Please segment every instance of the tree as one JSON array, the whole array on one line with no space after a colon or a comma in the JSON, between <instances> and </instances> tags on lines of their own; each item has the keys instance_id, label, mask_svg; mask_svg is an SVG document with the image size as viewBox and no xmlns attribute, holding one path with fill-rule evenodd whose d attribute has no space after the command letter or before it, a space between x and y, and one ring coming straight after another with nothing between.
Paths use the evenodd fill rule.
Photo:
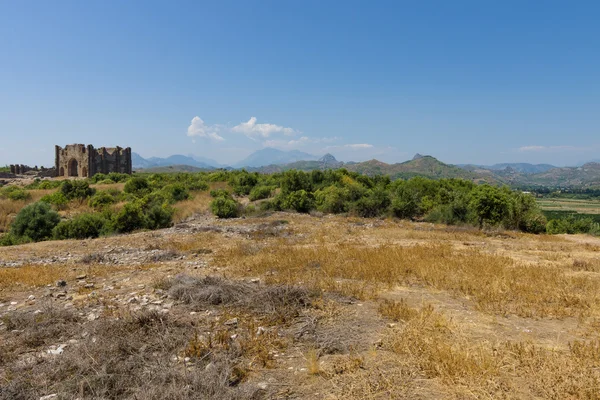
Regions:
<instances>
[{"instance_id":1,"label":"tree","mask_svg":"<svg viewBox=\"0 0 600 400\"><path fill-rule=\"evenodd\" d=\"M488 223L492 225L496 225L502 222L509 210L509 200L505 192L498 188L486 184L478 187L473 191L471 202L470 204L477 217L480 229L482 229L484 223Z\"/></svg>"}]
</instances>

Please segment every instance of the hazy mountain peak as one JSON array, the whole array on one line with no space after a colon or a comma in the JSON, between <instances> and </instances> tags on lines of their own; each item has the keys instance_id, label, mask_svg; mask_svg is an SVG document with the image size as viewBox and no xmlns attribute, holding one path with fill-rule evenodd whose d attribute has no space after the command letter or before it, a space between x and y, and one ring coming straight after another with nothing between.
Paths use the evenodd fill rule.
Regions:
<instances>
[{"instance_id":1,"label":"hazy mountain peak","mask_svg":"<svg viewBox=\"0 0 600 400\"><path fill-rule=\"evenodd\" d=\"M333 163L337 162L337 160L332 154L328 153L326 154L317 161L319 161L325 163Z\"/></svg>"},{"instance_id":2,"label":"hazy mountain peak","mask_svg":"<svg viewBox=\"0 0 600 400\"><path fill-rule=\"evenodd\" d=\"M417 153L413 156L412 160L416 160L420 159L424 157L426 157L426 156L419 153Z\"/></svg>"}]
</instances>

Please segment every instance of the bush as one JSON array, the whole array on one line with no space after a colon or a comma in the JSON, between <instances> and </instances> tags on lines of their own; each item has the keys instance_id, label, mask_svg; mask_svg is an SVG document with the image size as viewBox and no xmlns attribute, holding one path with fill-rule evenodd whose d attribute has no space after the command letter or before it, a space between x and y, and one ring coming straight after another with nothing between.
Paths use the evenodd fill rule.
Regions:
<instances>
[{"instance_id":1,"label":"bush","mask_svg":"<svg viewBox=\"0 0 600 400\"><path fill-rule=\"evenodd\" d=\"M273 190L271 187L267 186L256 186L250 191L249 195L249 199L250 201L254 201L264 199L271 197L272 192Z\"/></svg>"},{"instance_id":2,"label":"bush","mask_svg":"<svg viewBox=\"0 0 600 400\"><path fill-rule=\"evenodd\" d=\"M11 185L5 187L0 190L0 198L6 198L14 201L21 200L27 200L31 199L31 194L24 189L16 186Z\"/></svg>"},{"instance_id":3,"label":"bush","mask_svg":"<svg viewBox=\"0 0 600 400\"><path fill-rule=\"evenodd\" d=\"M307 213L314 207L314 200L312 194L307 192L304 190L298 190L290 193L282 198L282 208L290 210L294 210L298 212Z\"/></svg>"},{"instance_id":4,"label":"bush","mask_svg":"<svg viewBox=\"0 0 600 400\"><path fill-rule=\"evenodd\" d=\"M229 181L229 183L233 188L234 193L238 195L248 195L258 182L258 173L249 173L243 170L232 177Z\"/></svg>"},{"instance_id":5,"label":"bush","mask_svg":"<svg viewBox=\"0 0 600 400\"><path fill-rule=\"evenodd\" d=\"M202 181L193 181L188 185L188 189L191 191L205 191L209 189L209 185L206 182Z\"/></svg>"},{"instance_id":6,"label":"bush","mask_svg":"<svg viewBox=\"0 0 600 400\"><path fill-rule=\"evenodd\" d=\"M234 218L238 216L240 207L239 203L232 199L222 196L218 196L210 203L210 207L213 214L220 218Z\"/></svg>"},{"instance_id":7,"label":"bush","mask_svg":"<svg viewBox=\"0 0 600 400\"><path fill-rule=\"evenodd\" d=\"M107 220L101 215L97 214L85 213L76 216L69 220L61 221L53 230L53 237L56 239L77 239L96 238L103 232Z\"/></svg>"},{"instance_id":8,"label":"bush","mask_svg":"<svg viewBox=\"0 0 600 400\"><path fill-rule=\"evenodd\" d=\"M176 184L165 185L161 190L171 203L182 201L188 199L190 196L188 189L184 185L180 183L174 183Z\"/></svg>"},{"instance_id":9,"label":"bush","mask_svg":"<svg viewBox=\"0 0 600 400\"><path fill-rule=\"evenodd\" d=\"M114 217L113 222L113 228L118 232L123 233L145 228L147 223L146 218L141 205L137 202L133 202L125 205L123 209L118 212Z\"/></svg>"},{"instance_id":10,"label":"bush","mask_svg":"<svg viewBox=\"0 0 600 400\"><path fill-rule=\"evenodd\" d=\"M330 186L317 191L315 195L317 210L326 213L340 213L347 212L349 207L347 200L347 193L344 189L334 186Z\"/></svg>"},{"instance_id":11,"label":"bush","mask_svg":"<svg viewBox=\"0 0 600 400\"><path fill-rule=\"evenodd\" d=\"M167 206L161 206L155 205L149 209L146 213L146 228L153 230L156 229L167 228L172 225L172 218L174 211L173 207Z\"/></svg>"},{"instance_id":12,"label":"bush","mask_svg":"<svg viewBox=\"0 0 600 400\"><path fill-rule=\"evenodd\" d=\"M53 205L59 210L65 209L67 204L68 204L68 200L65 196L61 191L57 191L53 193L43 196L40 200L40 201Z\"/></svg>"},{"instance_id":13,"label":"bush","mask_svg":"<svg viewBox=\"0 0 600 400\"><path fill-rule=\"evenodd\" d=\"M124 192L133 195L137 197L141 197L151 192L150 184L145 178L139 177L135 177L129 180L128 180L124 187Z\"/></svg>"},{"instance_id":14,"label":"bush","mask_svg":"<svg viewBox=\"0 0 600 400\"><path fill-rule=\"evenodd\" d=\"M224 189L217 189L215 190L211 190L210 192L210 196L214 198L218 198L221 197L230 199L234 199L233 198L229 191L228 191Z\"/></svg>"},{"instance_id":15,"label":"bush","mask_svg":"<svg viewBox=\"0 0 600 400\"><path fill-rule=\"evenodd\" d=\"M98 191L95 195L91 197L88 203L89 206L97 210L105 209L104 208L116 203L115 197L106 191Z\"/></svg>"},{"instance_id":16,"label":"bush","mask_svg":"<svg viewBox=\"0 0 600 400\"><path fill-rule=\"evenodd\" d=\"M364 197L355 202L352 206L352 212L356 215L362 217L375 217L383 215L387 213L391 203L388 192L380 188L376 188L368 191L367 196Z\"/></svg>"},{"instance_id":17,"label":"bush","mask_svg":"<svg viewBox=\"0 0 600 400\"><path fill-rule=\"evenodd\" d=\"M285 195L290 193L300 191L311 192L312 188L311 175L308 174L301 171L291 170L287 171L282 175L280 183L281 187L281 193Z\"/></svg>"},{"instance_id":18,"label":"bush","mask_svg":"<svg viewBox=\"0 0 600 400\"><path fill-rule=\"evenodd\" d=\"M70 181L72 180L67 180L63 182L61 188L61 192L66 198L70 200L77 199L81 202L90 197L95 193L94 189L89 187L89 182L81 180Z\"/></svg>"},{"instance_id":19,"label":"bush","mask_svg":"<svg viewBox=\"0 0 600 400\"><path fill-rule=\"evenodd\" d=\"M60 216L55 211L51 209L50 205L44 202L36 202L25 207L18 213L10 228L10 232L16 239L20 240L25 238L34 241L38 241L50 238L54 227L60 222Z\"/></svg>"}]
</instances>

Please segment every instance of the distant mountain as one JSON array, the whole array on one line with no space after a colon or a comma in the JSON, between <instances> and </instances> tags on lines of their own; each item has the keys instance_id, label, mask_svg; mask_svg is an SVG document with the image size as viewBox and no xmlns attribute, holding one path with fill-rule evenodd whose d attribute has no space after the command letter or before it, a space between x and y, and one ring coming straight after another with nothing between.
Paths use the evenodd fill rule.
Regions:
<instances>
[{"instance_id":1,"label":"distant mountain","mask_svg":"<svg viewBox=\"0 0 600 400\"><path fill-rule=\"evenodd\" d=\"M272 148L264 148L253 153L243 160L234 165L235 168L251 167L256 168L265 166L287 164L299 161L309 161L319 159L316 156L296 150L290 151L284 151Z\"/></svg>"},{"instance_id":2,"label":"distant mountain","mask_svg":"<svg viewBox=\"0 0 600 400\"><path fill-rule=\"evenodd\" d=\"M590 162L578 167L567 167L555 168L539 174L523 175L522 176L516 175L511 179L507 179L508 183L512 184L557 187L600 187L600 163Z\"/></svg>"},{"instance_id":3,"label":"distant mountain","mask_svg":"<svg viewBox=\"0 0 600 400\"><path fill-rule=\"evenodd\" d=\"M402 163L388 164L374 159L369 161L361 162L350 162L346 163L338 161L332 155L326 155L319 160L309 161L299 161L292 163L281 165L271 165L253 169L251 170L266 173L270 173L281 172L292 169L307 171L322 169L334 169L342 167L352 171L372 176L377 175L390 175L391 179L396 179L400 178L407 179L417 176L422 176L434 179L449 178L461 178L477 182L482 182L497 183L498 181L492 172L488 171L483 174L474 173L455 166L443 163L431 156L422 156Z\"/></svg>"},{"instance_id":4,"label":"distant mountain","mask_svg":"<svg viewBox=\"0 0 600 400\"><path fill-rule=\"evenodd\" d=\"M558 167L548 164L513 163L501 163L488 166L484 165L480 165L462 164L456 166L471 171L476 171L480 169L484 169L492 171L499 171L509 169L522 173L531 174L542 173Z\"/></svg>"},{"instance_id":5,"label":"distant mountain","mask_svg":"<svg viewBox=\"0 0 600 400\"><path fill-rule=\"evenodd\" d=\"M396 179L400 178L407 179L417 176L422 176L434 179L449 178L461 178L474 181L495 183L498 180L491 174L480 174L465 170L453 165L444 163L431 156L419 156L403 163L389 164L375 160L352 164L346 164L345 167L350 170L369 175L385 174L390 175L391 179Z\"/></svg>"},{"instance_id":6,"label":"distant mountain","mask_svg":"<svg viewBox=\"0 0 600 400\"><path fill-rule=\"evenodd\" d=\"M185 165L201 169L213 169L217 166L204 162L203 162L189 156L179 155L173 155L166 158L152 157L145 159L136 153L132 153L132 166L134 170L160 167L175 166L183 166Z\"/></svg>"}]
</instances>

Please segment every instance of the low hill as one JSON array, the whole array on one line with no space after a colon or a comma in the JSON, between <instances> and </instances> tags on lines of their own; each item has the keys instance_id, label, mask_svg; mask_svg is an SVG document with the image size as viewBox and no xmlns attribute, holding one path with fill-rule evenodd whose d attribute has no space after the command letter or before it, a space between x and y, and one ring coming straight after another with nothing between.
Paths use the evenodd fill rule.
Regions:
<instances>
[{"instance_id":1,"label":"low hill","mask_svg":"<svg viewBox=\"0 0 600 400\"><path fill-rule=\"evenodd\" d=\"M482 174L469 171L460 168L456 166L444 163L431 156L423 156L419 155L411 160L401 163L389 164L376 160L368 161L345 166L350 170L369 175L382 174L390 175L392 179L408 179L417 176L422 176L435 179L448 178L460 178L475 181L497 182L497 179L491 174Z\"/></svg>"},{"instance_id":2,"label":"low hill","mask_svg":"<svg viewBox=\"0 0 600 400\"><path fill-rule=\"evenodd\" d=\"M519 163L499 163L501 164L487 165L459 164L457 166L463 169L471 171L478 171L482 170L497 171L507 170L508 169L517 171L521 173L534 174L538 173L542 173L558 167L548 164L541 164Z\"/></svg>"}]
</instances>

